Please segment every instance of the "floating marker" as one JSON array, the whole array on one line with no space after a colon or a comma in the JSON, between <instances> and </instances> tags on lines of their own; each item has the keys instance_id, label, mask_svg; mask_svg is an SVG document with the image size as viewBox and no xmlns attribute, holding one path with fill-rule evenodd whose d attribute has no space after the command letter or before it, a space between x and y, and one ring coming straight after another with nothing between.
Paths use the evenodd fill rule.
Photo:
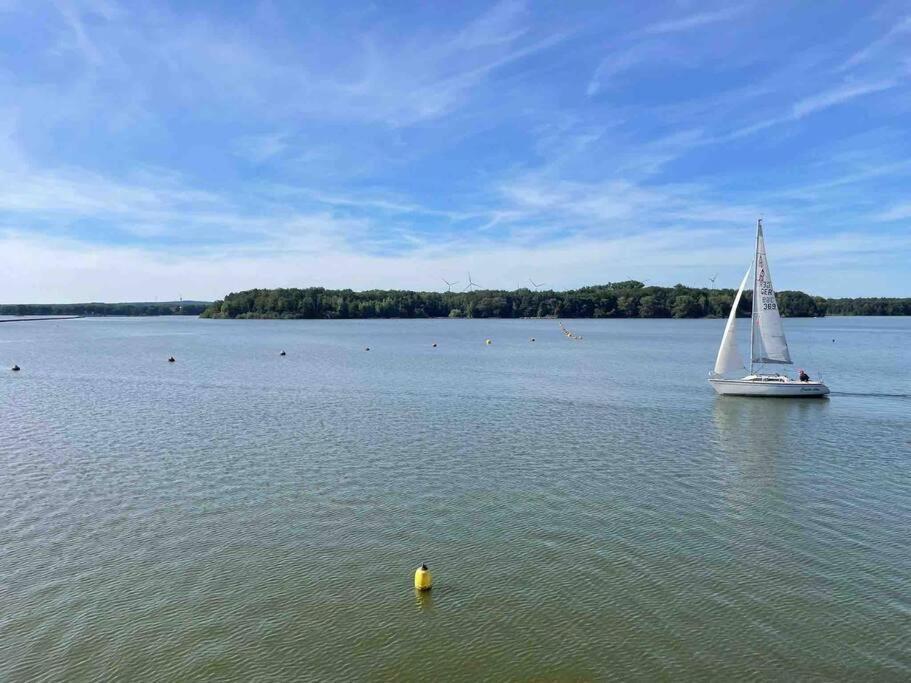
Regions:
<instances>
[{"instance_id":1,"label":"floating marker","mask_svg":"<svg viewBox=\"0 0 911 683\"><path fill-rule=\"evenodd\" d=\"M531 339L530 337L530 342L535 342L536 340L533 336Z\"/></svg>"},{"instance_id":2,"label":"floating marker","mask_svg":"<svg viewBox=\"0 0 911 683\"><path fill-rule=\"evenodd\" d=\"M20 371L20 367L16 364L14 364L11 368L12 371L16 372Z\"/></svg>"},{"instance_id":3,"label":"floating marker","mask_svg":"<svg viewBox=\"0 0 911 683\"><path fill-rule=\"evenodd\" d=\"M283 350L282 350L279 355L281 356L285 356L287 355L285 351Z\"/></svg>"},{"instance_id":4,"label":"floating marker","mask_svg":"<svg viewBox=\"0 0 911 683\"><path fill-rule=\"evenodd\" d=\"M370 351L370 347L368 346L369 347L365 347L365 351Z\"/></svg>"},{"instance_id":5,"label":"floating marker","mask_svg":"<svg viewBox=\"0 0 911 683\"><path fill-rule=\"evenodd\" d=\"M487 345L491 345L492 344L492 340L488 338L488 339L485 340L485 344Z\"/></svg>"},{"instance_id":6,"label":"floating marker","mask_svg":"<svg viewBox=\"0 0 911 683\"><path fill-rule=\"evenodd\" d=\"M423 591L431 590L432 584L432 578L426 564L422 564L415 572L414 577L414 586L416 590Z\"/></svg>"},{"instance_id":7,"label":"floating marker","mask_svg":"<svg viewBox=\"0 0 911 683\"><path fill-rule=\"evenodd\" d=\"M168 359L168 362L172 363L176 362L174 357L172 356L171 355Z\"/></svg>"},{"instance_id":8,"label":"floating marker","mask_svg":"<svg viewBox=\"0 0 911 683\"><path fill-rule=\"evenodd\" d=\"M437 344L435 341L433 344L432 342L432 347L435 348L437 348Z\"/></svg>"}]
</instances>

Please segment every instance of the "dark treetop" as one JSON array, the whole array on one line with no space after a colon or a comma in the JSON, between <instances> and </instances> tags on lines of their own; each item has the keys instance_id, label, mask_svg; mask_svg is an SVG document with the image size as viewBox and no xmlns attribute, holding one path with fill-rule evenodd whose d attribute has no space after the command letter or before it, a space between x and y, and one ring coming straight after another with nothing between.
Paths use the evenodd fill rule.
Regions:
<instances>
[{"instance_id":1,"label":"dark treetop","mask_svg":"<svg viewBox=\"0 0 911 683\"><path fill-rule=\"evenodd\" d=\"M394 290L329 290L324 288L254 289L230 294L206 308L201 317L214 318L353 318L411 318L434 317L507 318L533 317L680 318L720 317L728 315L736 291L731 289L700 289L677 285L673 287L646 286L639 281L626 281L559 292L548 290L533 291L525 288L512 291L486 290L447 293ZM829 299L814 297L799 291L777 292L779 308L784 316L867 315L911 315L911 299ZM751 292L744 292L738 313L748 316L751 308Z\"/></svg>"},{"instance_id":2,"label":"dark treetop","mask_svg":"<svg viewBox=\"0 0 911 683\"><path fill-rule=\"evenodd\" d=\"M147 316L170 315L200 315L210 302L190 301L182 302L152 302L106 303L48 304L0 304L0 316L47 316L51 315L108 316Z\"/></svg>"}]
</instances>

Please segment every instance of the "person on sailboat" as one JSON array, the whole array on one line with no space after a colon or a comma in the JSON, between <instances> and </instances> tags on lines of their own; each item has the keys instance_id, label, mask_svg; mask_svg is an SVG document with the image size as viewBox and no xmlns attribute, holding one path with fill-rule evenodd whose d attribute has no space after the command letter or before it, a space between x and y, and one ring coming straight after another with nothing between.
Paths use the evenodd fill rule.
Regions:
<instances>
[{"instance_id":1,"label":"person on sailboat","mask_svg":"<svg viewBox=\"0 0 911 683\"><path fill-rule=\"evenodd\" d=\"M808 374L802 369L800 369L799 374L799 380L802 382L809 382L810 378Z\"/></svg>"}]
</instances>

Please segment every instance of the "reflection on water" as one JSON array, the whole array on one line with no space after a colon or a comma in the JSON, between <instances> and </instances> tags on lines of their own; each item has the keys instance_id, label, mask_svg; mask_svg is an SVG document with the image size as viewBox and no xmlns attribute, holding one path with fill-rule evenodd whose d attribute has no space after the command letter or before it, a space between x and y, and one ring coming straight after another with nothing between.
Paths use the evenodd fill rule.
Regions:
<instances>
[{"instance_id":1,"label":"reflection on water","mask_svg":"<svg viewBox=\"0 0 911 683\"><path fill-rule=\"evenodd\" d=\"M803 399L740 397L725 397L717 396L714 402L712 413L719 444L736 461L766 463L791 449L804 452L815 436L820 424L824 424L829 408L830 399Z\"/></svg>"},{"instance_id":2,"label":"reflection on water","mask_svg":"<svg viewBox=\"0 0 911 683\"><path fill-rule=\"evenodd\" d=\"M715 398L712 413L719 448L725 462L723 492L725 503L744 520L752 520L752 524L740 525L745 540L755 545L770 544L769 531L774 535L782 531L775 523L800 514L797 509L805 502L800 490L802 480L799 476L807 465L812 467L815 426L823 423L828 407L828 400L725 397Z\"/></svg>"},{"instance_id":3,"label":"reflection on water","mask_svg":"<svg viewBox=\"0 0 911 683\"><path fill-rule=\"evenodd\" d=\"M432 611L434 606L433 601L432 591L422 591L415 589L415 594L417 605L420 611Z\"/></svg>"}]
</instances>

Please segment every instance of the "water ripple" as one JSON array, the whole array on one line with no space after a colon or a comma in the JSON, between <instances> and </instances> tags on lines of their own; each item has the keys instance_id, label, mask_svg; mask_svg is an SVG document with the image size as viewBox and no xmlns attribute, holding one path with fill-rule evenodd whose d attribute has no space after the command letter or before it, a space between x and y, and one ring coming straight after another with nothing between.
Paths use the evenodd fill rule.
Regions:
<instances>
[{"instance_id":1,"label":"water ripple","mask_svg":"<svg viewBox=\"0 0 911 683\"><path fill-rule=\"evenodd\" d=\"M911 675L907 635L911 617L911 559L906 540L911 521L911 433L896 377L911 377L907 364L889 369L880 401L861 395L867 376L850 385L850 367L828 369L846 378L845 392L824 403L718 400L704 383L705 365L717 341L716 321L657 321L644 332L631 321L579 321L586 345L567 345L542 321L427 321L326 324L255 322L85 320L52 329L46 338L6 325L1 340L25 368L18 378L0 378L4 423L0 444L0 680L449 680L740 679L905 680ZM414 595L409 576L420 561L429 562L436 578L431 595ZM410 344L421 334L443 343L433 351ZM882 364L871 335L869 365Z\"/></svg>"}]
</instances>

